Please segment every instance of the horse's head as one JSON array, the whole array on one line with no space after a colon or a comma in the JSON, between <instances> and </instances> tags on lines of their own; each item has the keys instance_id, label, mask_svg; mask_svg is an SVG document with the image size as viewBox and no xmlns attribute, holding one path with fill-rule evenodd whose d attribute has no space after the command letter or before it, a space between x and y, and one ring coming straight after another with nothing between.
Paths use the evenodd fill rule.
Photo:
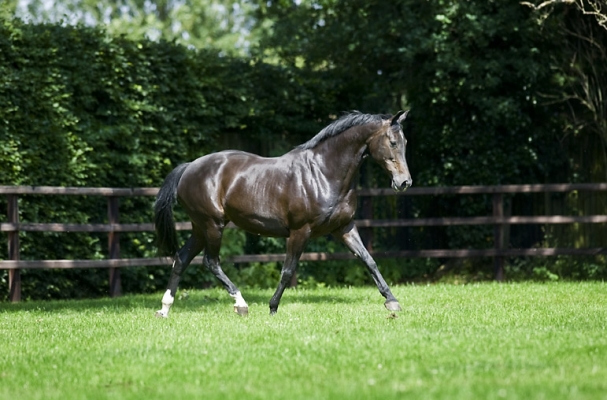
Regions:
<instances>
[{"instance_id":1,"label":"horse's head","mask_svg":"<svg viewBox=\"0 0 607 400\"><path fill-rule=\"evenodd\" d=\"M396 115L389 119L383 121L379 130L372 135L367 142L370 154L383 168L391 174L392 178L392 188L396 191L403 191L412 185L412 180L405 157L406 141L402 130L401 123L406 117L408 112L400 111Z\"/></svg>"}]
</instances>

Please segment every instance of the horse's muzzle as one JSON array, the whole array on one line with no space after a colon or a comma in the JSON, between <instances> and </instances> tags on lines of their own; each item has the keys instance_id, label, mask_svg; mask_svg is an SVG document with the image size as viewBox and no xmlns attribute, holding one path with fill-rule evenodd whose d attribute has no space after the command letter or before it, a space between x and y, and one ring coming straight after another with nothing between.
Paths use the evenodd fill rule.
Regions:
<instances>
[{"instance_id":1,"label":"horse's muzzle","mask_svg":"<svg viewBox=\"0 0 607 400\"><path fill-rule=\"evenodd\" d=\"M392 187L394 191L399 192L403 192L409 188L412 184L412 179L409 178L409 179L404 180L400 185L393 180L392 183Z\"/></svg>"}]
</instances>

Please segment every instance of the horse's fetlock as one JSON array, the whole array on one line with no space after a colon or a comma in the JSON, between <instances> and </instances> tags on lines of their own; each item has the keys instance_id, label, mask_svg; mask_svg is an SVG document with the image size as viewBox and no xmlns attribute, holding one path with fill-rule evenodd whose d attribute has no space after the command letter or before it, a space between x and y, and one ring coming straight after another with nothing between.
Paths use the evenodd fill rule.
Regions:
<instances>
[{"instance_id":1,"label":"horse's fetlock","mask_svg":"<svg viewBox=\"0 0 607 400\"><path fill-rule=\"evenodd\" d=\"M161 302L164 305L171 306L174 302L174 296L171 295L171 291L172 290L168 289L167 290L163 296Z\"/></svg>"}]
</instances>

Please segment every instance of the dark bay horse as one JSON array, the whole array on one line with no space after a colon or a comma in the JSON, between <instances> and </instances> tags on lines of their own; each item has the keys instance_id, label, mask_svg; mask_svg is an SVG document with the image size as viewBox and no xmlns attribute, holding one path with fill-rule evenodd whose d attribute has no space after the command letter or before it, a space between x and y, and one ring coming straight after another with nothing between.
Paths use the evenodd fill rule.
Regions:
<instances>
[{"instance_id":1,"label":"dark bay horse","mask_svg":"<svg viewBox=\"0 0 607 400\"><path fill-rule=\"evenodd\" d=\"M402 111L393 116L372 115L357 112L345 115L326 127L310 140L280 157L266 158L240 151L230 150L209 154L175 168L166 178L158 194L155 206L155 221L159 251L175 257L167 289L162 299L162 309L156 312L157 317L167 317L174 300L180 277L195 256L204 250L204 264L219 280L235 300L234 310L241 315L248 314L248 307L239 290L223 272L218 261L223 229L229 221L254 234L287 238L287 251L278 286L269 303L271 315L276 313L281 298L297 266L298 261L308 241L312 238L330 234L341 241L365 263L385 301L385 307L392 311L400 311L400 306L362 242L353 220L357 204L355 189L357 173L367 151L391 176L394 191L405 191L412 183L405 156L406 141L400 124L408 114ZM174 224L172 207L177 199L192 221L192 234L183 247L179 248Z\"/></svg>"}]
</instances>

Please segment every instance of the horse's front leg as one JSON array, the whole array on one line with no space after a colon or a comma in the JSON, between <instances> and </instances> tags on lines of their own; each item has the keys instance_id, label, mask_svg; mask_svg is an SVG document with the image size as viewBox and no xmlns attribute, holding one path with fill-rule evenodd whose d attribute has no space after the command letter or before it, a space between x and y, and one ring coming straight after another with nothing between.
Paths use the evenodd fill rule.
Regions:
<instances>
[{"instance_id":1,"label":"horse's front leg","mask_svg":"<svg viewBox=\"0 0 607 400\"><path fill-rule=\"evenodd\" d=\"M343 231L334 233L334 235L342 240L345 245L358 257L364 262L372 276L380 292L386 300L385 305L386 308L391 311L400 311L401 309L400 305L396 298L392 294L390 289L378 269L377 265L363 244L357 229L352 221Z\"/></svg>"},{"instance_id":2,"label":"horse's front leg","mask_svg":"<svg viewBox=\"0 0 607 400\"><path fill-rule=\"evenodd\" d=\"M287 249L285 261L281 273L281 277L277 289L274 294L269 303L270 310L270 314L276 314L280 301L286 287L291 281L293 275L296 270L299 259L310 237L310 229L306 226L305 228L297 231L292 231L287 241Z\"/></svg>"}]
</instances>

